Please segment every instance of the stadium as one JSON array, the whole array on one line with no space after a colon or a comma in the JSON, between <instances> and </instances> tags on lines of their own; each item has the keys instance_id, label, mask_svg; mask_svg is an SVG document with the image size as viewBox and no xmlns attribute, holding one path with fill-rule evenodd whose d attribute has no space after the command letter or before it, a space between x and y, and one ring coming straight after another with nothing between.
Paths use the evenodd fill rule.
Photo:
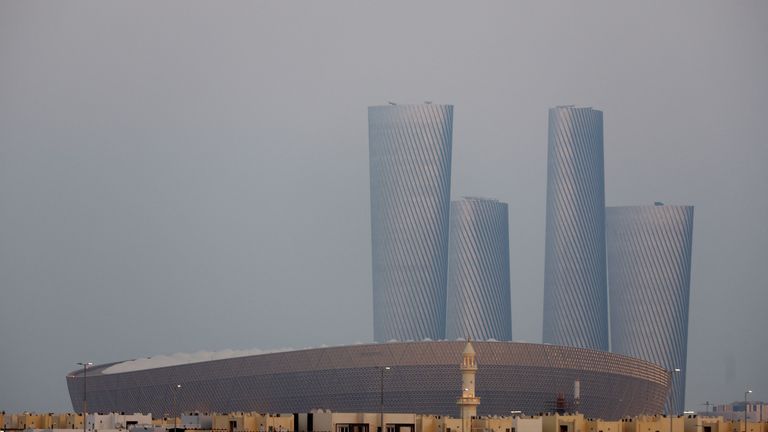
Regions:
<instances>
[{"instance_id":1,"label":"stadium","mask_svg":"<svg viewBox=\"0 0 768 432\"><path fill-rule=\"evenodd\" d=\"M423 341L367 344L287 351L157 366L148 361L139 360L93 366L87 370L87 403L90 412L140 412L158 415L189 411L212 412L256 411L274 413L299 413L319 409L350 412L395 412L452 415L459 413L455 402L461 393L460 356L466 341ZM478 415L503 415L515 411L531 414L560 410L581 412L590 417L616 419L626 416L661 412L669 391L669 372L649 362L617 354L574 347L513 342L473 342L477 355L477 396L481 399ZM77 410L82 407L84 384L83 370L68 373L67 382L73 407Z\"/></svg>"}]
</instances>

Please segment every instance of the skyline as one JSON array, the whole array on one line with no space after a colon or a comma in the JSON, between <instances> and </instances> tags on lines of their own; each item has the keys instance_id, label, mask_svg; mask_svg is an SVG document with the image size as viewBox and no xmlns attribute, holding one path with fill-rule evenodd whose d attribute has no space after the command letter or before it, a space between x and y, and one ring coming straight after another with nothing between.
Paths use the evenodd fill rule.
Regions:
<instances>
[{"instance_id":1,"label":"skyline","mask_svg":"<svg viewBox=\"0 0 768 432\"><path fill-rule=\"evenodd\" d=\"M738 400L748 385L757 399L768 399L768 382L760 361L768 350L765 326L768 232L766 98L766 6L760 3L679 5L631 5L441 5L439 23L433 22L434 5L414 5L407 10L379 5L246 5L215 7L191 2L182 14L176 5L52 4L43 9L30 2L0 4L0 55L6 66L0 81L0 164L0 283L4 296L0 309L0 386L15 395L0 395L0 410L58 410L68 406L63 376L79 361L105 362L175 352L352 343L371 339L370 227L365 107L378 102L444 102L456 105L451 196L483 195L509 203L513 338L535 342L541 339L546 165L546 108L565 103L593 106L605 112L606 205L684 203L697 206L692 270L687 409L696 409L699 402ZM339 16L355 17L329 26ZM345 313L331 313L340 301Z\"/></svg>"}]
</instances>

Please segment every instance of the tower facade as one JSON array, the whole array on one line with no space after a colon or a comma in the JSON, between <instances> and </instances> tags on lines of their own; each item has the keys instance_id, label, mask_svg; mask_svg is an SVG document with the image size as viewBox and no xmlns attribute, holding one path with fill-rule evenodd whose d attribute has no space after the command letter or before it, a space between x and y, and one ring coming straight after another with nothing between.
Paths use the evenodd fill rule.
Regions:
<instances>
[{"instance_id":1,"label":"tower facade","mask_svg":"<svg viewBox=\"0 0 768 432\"><path fill-rule=\"evenodd\" d=\"M460 339L486 340L491 339L505 341L511 340L511 322L508 217L507 204L492 199L465 198L451 203L446 314L446 340Z\"/></svg>"},{"instance_id":2,"label":"tower facade","mask_svg":"<svg viewBox=\"0 0 768 432\"><path fill-rule=\"evenodd\" d=\"M670 371L672 378L671 405L666 408L673 413L682 413L684 406L692 242L693 216L693 206L668 206L659 204L654 206L608 207L606 213L607 256L611 319L611 348L613 352L638 358L655 363Z\"/></svg>"},{"instance_id":3,"label":"tower facade","mask_svg":"<svg viewBox=\"0 0 768 432\"><path fill-rule=\"evenodd\" d=\"M547 198L546 225L543 341L547 343L603 350L608 350L608 312L605 261L605 231L603 133L603 112L590 108L577 108L570 105L549 109Z\"/></svg>"},{"instance_id":4,"label":"tower facade","mask_svg":"<svg viewBox=\"0 0 768 432\"><path fill-rule=\"evenodd\" d=\"M462 376L462 382L461 397L457 400L457 404L460 408L460 413L462 420L462 431L471 431L471 421L472 417L477 415L477 407L480 403L480 398L475 396L475 380L477 372L476 353L469 339L462 353L462 362L460 368Z\"/></svg>"},{"instance_id":5,"label":"tower facade","mask_svg":"<svg viewBox=\"0 0 768 432\"><path fill-rule=\"evenodd\" d=\"M374 341L443 339L445 332L445 313L452 137L453 105L422 104L377 106L369 108L369 139L371 206Z\"/></svg>"}]
</instances>

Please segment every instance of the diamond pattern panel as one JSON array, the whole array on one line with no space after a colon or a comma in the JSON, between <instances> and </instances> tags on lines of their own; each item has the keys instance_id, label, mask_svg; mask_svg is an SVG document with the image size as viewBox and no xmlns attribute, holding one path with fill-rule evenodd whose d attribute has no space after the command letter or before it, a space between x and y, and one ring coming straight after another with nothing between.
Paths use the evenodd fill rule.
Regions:
<instances>
[{"instance_id":1,"label":"diamond pattern panel","mask_svg":"<svg viewBox=\"0 0 768 432\"><path fill-rule=\"evenodd\" d=\"M603 112L594 109L566 106L549 109L547 200L545 262L543 341L548 343L603 350L608 350L608 314L605 258L603 136Z\"/></svg>"},{"instance_id":2,"label":"diamond pattern panel","mask_svg":"<svg viewBox=\"0 0 768 432\"><path fill-rule=\"evenodd\" d=\"M424 104L414 105L377 106L369 108L369 146L370 168L373 292L374 337L375 341L444 339L451 160L453 109L451 105Z\"/></svg>"},{"instance_id":3,"label":"diamond pattern panel","mask_svg":"<svg viewBox=\"0 0 768 432\"><path fill-rule=\"evenodd\" d=\"M614 352L640 358L657 364L668 370L681 369L681 373L672 373L671 413L681 413L684 409L691 260L692 246L693 206L662 206L610 207L606 209L607 256L611 319L611 348Z\"/></svg>"},{"instance_id":4,"label":"diamond pattern panel","mask_svg":"<svg viewBox=\"0 0 768 432\"><path fill-rule=\"evenodd\" d=\"M446 339L450 340L470 338L474 340L511 340L511 321L508 222L508 213L507 204L494 200L473 198L465 198L451 203L449 246L449 265L446 312Z\"/></svg>"},{"instance_id":5,"label":"diamond pattern panel","mask_svg":"<svg viewBox=\"0 0 768 432\"><path fill-rule=\"evenodd\" d=\"M380 366L391 366L384 378L385 411L459 415L455 401L461 390L460 361L465 342L438 341L360 345L274 353L112 374L101 373L108 365L96 366L88 371L88 405L93 412L142 412L157 415L173 413L173 391L177 383L183 386L177 394L179 410L209 412L255 411L276 413L307 412L315 408L328 408L336 411L375 412L379 411ZM662 409L669 385L669 376L663 368L648 362L616 354L570 347L508 342L473 342L478 360L477 393L482 399L479 414L506 414L512 407L532 414L551 410L558 393L572 396L573 382L578 378L581 382L580 411L589 416L614 419L627 415L657 413ZM83 396L81 371L75 371L66 378L73 406L78 407ZM305 358L323 358L320 362L310 366Z\"/></svg>"}]
</instances>

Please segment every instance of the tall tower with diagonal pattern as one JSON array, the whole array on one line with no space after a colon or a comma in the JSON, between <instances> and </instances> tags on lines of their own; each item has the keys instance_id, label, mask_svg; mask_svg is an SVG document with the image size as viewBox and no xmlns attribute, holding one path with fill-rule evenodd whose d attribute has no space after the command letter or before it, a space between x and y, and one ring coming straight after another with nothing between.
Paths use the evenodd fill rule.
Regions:
<instances>
[{"instance_id":1,"label":"tall tower with diagonal pattern","mask_svg":"<svg viewBox=\"0 0 768 432\"><path fill-rule=\"evenodd\" d=\"M373 297L374 337L375 341L402 340L443 339L445 332L445 312L453 111L452 105L425 104L421 105L393 105L369 107L369 140L371 207Z\"/></svg>"},{"instance_id":2,"label":"tall tower with diagonal pattern","mask_svg":"<svg viewBox=\"0 0 768 432\"><path fill-rule=\"evenodd\" d=\"M460 339L485 340L492 339L504 341L511 340L510 279L509 265L508 212L507 204L491 199L471 198L451 202L449 246L447 301L446 308L446 340Z\"/></svg>"},{"instance_id":3,"label":"tall tower with diagonal pattern","mask_svg":"<svg viewBox=\"0 0 768 432\"><path fill-rule=\"evenodd\" d=\"M605 229L603 139L603 112L590 108L560 106L549 110L547 199L546 218L545 269L543 341L547 343L603 350L608 350L608 312L605 261Z\"/></svg>"},{"instance_id":4,"label":"tall tower with diagonal pattern","mask_svg":"<svg viewBox=\"0 0 768 432\"><path fill-rule=\"evenodd\" d=\"M606 208L606 225L608 276L610 297L611 347L613 352L631 356L655 363L670 371L681 369L679 373L672 372L671 406L666 407L673 413L681 413L684 407L690 282L693 220L694 211L692 206L663 205L659 203L654 206L611 207Z\"/></svg>"}]
</instances>

